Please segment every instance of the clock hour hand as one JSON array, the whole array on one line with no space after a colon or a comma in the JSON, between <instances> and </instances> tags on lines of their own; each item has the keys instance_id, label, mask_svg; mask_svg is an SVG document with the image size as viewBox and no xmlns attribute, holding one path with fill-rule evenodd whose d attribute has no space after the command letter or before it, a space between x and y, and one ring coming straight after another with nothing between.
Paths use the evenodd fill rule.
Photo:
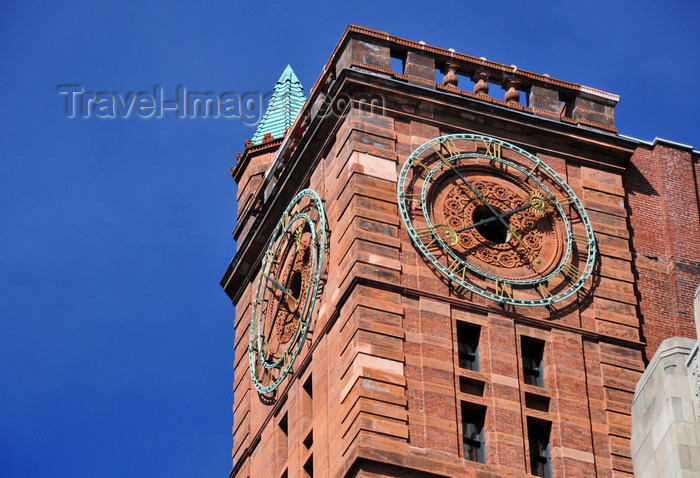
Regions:
<instances>
[{"instance_id":1,"label":"clock hour hand","mask_svg":"<svg viewBox=\"0 0 700 478\"><path fill-rule=\"evenodd\" d=\"M521 206L511 210L485 219L455 231L457 234L473 228L489 223L498 219L499 218L505 218L527 209L539 210L543 210L548 202L554 200L553 196L547 198L539 196L534 196L529 199L527 203Z\"/></svg>"},{"instance_id":2,"label":"clock hour hand","mask_svg":"<svg viewBox=\"0 0 700 478\"><path fill-rule=\"evenodd\" d=\"M499 218L505 218L522 211L531 208L530 204L526 204L517 208L482 220L478 222L457 230L454 232L460 233L473 228L478 227L491 222L495 221Z\"/></svg>"},{"instance_id":3,"label":"clock hour hand","mask_svg":"<svg viewBox=\"0 0 700 478\"><path fill-rule=\"evenodd\" d=\"M286 296L291 299L296 303L298 303L298 299L297 299L292 295L291 291L282 285L274 279L268 275L264 274L262 275L275 287L281 291Z\"/></svg>"}]
</instances>

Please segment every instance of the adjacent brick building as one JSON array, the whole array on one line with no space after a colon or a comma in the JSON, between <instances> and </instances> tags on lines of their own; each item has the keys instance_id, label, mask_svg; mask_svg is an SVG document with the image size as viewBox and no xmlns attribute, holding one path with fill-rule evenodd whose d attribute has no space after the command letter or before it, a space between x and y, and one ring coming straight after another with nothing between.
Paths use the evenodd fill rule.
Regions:
<instances>
[{"instance_id":1,"label":"adjacent brick building","mask_svg":"<svg viewBox=\"0 0 700 478\"><path fill-rule=\"evenodd\" d=\"M352 25L345 32L304 103L284 133L265 134L263 123L231 172L238 185L238 222L233 234L239 248L221 283L236 308L235 331L233 476L258 478L327 477L400 477L519 476L632 477L630 408L636 383L660 343L669 336L694 337L693 294L700 280L700 233L698 152L688 146L658 139L651 143L619 135L613 118L617 95ZM513 145L550 167L575 194L588 215L594 246L579 245L585 221L562 205L572 228L568 233L549 232L570 262L556 268L558 251L550 271L562 271L531 289L476 277L473 290L455 284L469 272L462 265L430 263L400 212L400 202L409 200L397 186L405 163L420 146L437 137L458 134L475 139L470 153L478 164L495 144L503 143L504 159L516 161ZM269 259L267 244L273 236L290 251L299 251L314 226L290 230L283 211L305 187L314 190L323 201L327 234L317 299L297 355L280 351L279 364L266 370L255 360L268 356L280 307L293 313L314 289L313 272L299 265L299 286L290 272L272 273L278 262L296 263L297 252ZM538 264L544 253L508 228L518 218L516 210L498 210L507 235L498 240L482 227L472 234L489 247L531 252ZM518 168L495 162L459 167L481 179L493 171L494 182L515 190L530 191L533 181L504 179ZM586 253L595 259L590 276L574 294L545 306L513 305L513 295L534 303L536 291L545 300L583 276ZM296 78L285 70L277 95L299 97ZM251 342L250 327L262 327L264 338ZM256 389L279 379L279 385L267 394ZM524 172L536 179L544 166ZM259 323L250 317L262 309Z\"/></svg>"}]
</instances>

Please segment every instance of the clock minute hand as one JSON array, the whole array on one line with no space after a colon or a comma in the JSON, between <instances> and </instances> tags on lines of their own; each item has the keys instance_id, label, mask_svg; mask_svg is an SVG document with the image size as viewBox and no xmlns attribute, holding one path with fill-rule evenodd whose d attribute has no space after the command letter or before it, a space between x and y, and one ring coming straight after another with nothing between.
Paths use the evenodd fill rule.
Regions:
<instances>
[{"instance_id":1,"label":"clock minute hand","mask_svg":"<svg viewBox=\"0 0 700 478\"><path fill-rule=\"evenodd\" d=\"M473 228L489 223L498 219L499 218L505 218L522 211L531 208L531 204L526 204L514 209L482 220L478 222L465 227L455 231L456 233L460 233Z\"/></svg>"},{"instance_id":2,"label":"clock minute hand","mask_svg":"<svg viewBox=\"0 0 700 478\"><path fill-rule=\"evenodd\" d=\"M262 275L269 281L278 289L284 294L291 299L292 299L295 303L299 301L291 294L291 291L282 285L274 279L268 275L264 274Z\"/></svg>"}]
</instances>

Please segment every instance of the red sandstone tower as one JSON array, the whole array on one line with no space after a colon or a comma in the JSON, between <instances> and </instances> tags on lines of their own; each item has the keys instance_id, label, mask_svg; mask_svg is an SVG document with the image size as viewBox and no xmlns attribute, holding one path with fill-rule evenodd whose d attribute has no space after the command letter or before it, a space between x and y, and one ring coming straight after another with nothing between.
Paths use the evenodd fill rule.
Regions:
<instances>
[{"instance_id":1,"label":"red sandstone tower","mask_svg":"<svg viewBox=\"0 0 700 478\"><path fill-rule=\"evenodd\" d=\"M698 153L690 147L659 139L650 143L618 135L614 120L616 95L508 66L350 25L305 101L291 68L279 79L273 104L231 173L238 184L237 252L221 283L236 308L233 469L230 476L250 478L531 476L604 477L633 476L630 455L630 407L635 385L656 347L668 336L693 336L692 294L700 279L700 235Z\"/></svg>"}]
</instances>

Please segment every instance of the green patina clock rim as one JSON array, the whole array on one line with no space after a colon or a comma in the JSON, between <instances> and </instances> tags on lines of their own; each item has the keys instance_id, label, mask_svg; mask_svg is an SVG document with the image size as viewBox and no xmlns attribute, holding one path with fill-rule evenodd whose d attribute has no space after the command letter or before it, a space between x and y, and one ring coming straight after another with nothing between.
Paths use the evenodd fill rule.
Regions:
<instances>
[{"instance_id":1,"label":"green patina clock rim","mask_svg":"<svg viewBox=\"0 0 700 478\"><path fill-rule=\"evenodd\" d=\"M275 390L286 378L302 348L308 331L318 295L325 254L327 225L321 197L311 188L301 191L290 201L275 228L266 248L261 267L261 273L256 286L251 315L251 322L248 347L249 367L252 381L256 389L264 395ZM301 218L311 225L312 243L312 272L307 285L307 292L305 302L300 315L295 332L296 341L290 340L281 357L274 362L268 362L262 358L261 341L261 327L264 310L262 306L262 299L265 294L264 290L265 284L263 274L266 264L271 263L268 258L278 252L280 244L276 245L274 253L271 251L282 234L286 234L293 223ZM273 382L265 386L258 380L256 373L256 359L259 359L265 369L277 368L281 365L280 374ZM319 217L315 222L307 213L297 213L290 218L289 215L294 209L306 197L311 198L311 204L318 211ZM290 347L293 351L285 365L283 361L285 353L289 353Z\"/></svg>"},{"instance_id":2,"label":"green patina clock rim","mask_svg":"<svg viewBox=\"0 0 700 478\"><path fill-rule=\"evenodd\" d=\"M440 136L427 141L415 149L403 164L397 180L397 198L400 215L413 243L430 263L451 281L479 295L503 304L530 306L547 306L568 298L582 288L592 273L596 258L595 236L588 216L579 199L563 178L544 162L530 153L510 143L496 138L477 134L458 133ZM421 240L414 226L406 204L407 179L410 172L425 152L431 152L436 147L453 140L471 141L497 144L516 153L532 162L532 167L542 169L552 181L567 194L586 230L587 252L586 263L578 279L562 291L554 295L537 299L517 299L504 295L499 295L472 284L456 275L433 255ZM436 232L428 213L427 194L431 185L430 180L434 172L442 168L443 163L437 163L425 177L420 196L422 209L428 226L442 248L453 260L458 261L474 273L486 278L514 285L534 286L544 282L563 270L571 254L573 244L571 228L561 205L554 202L559 214L564 221L566 234L566 251L557 267L545 275L532 280L513 280L497 277L480 270L460 259ZM482 153L467 153L459 152L446 158L449 163L467 157L479 157L511 166L527 177L536 181L540 187L548 191L542 182L528 170L506 159Z\"/></svg>"}]
</instances>

